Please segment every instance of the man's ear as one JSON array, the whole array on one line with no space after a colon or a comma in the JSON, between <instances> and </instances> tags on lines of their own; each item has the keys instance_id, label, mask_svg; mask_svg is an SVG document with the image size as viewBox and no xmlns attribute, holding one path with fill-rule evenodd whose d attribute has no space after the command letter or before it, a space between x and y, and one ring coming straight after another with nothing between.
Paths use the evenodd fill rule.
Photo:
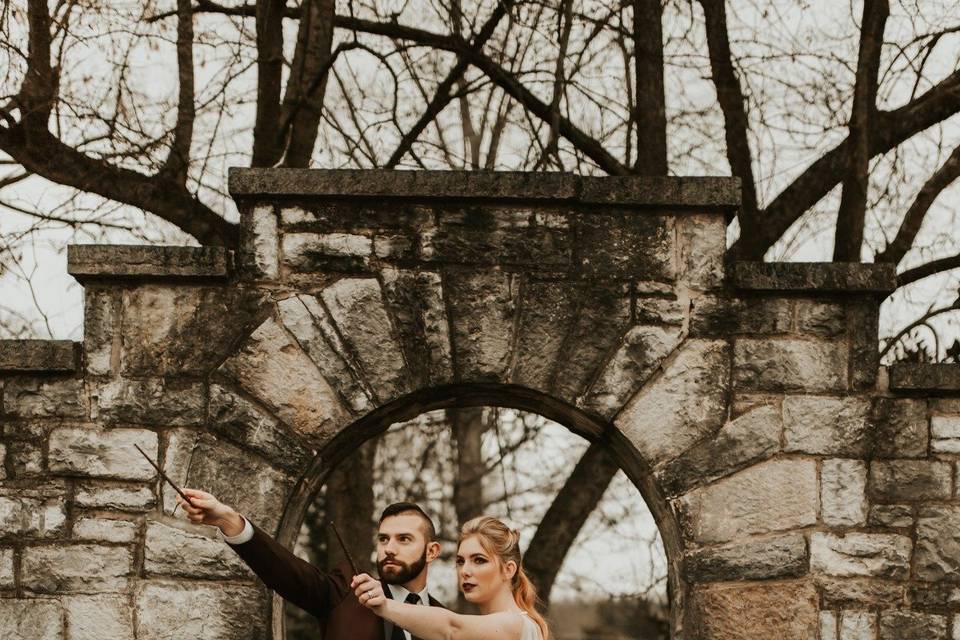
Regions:
<instances>
[{"instance_id":1,"label":"man's ear","mask_svg":"<svg viewBox=\"0 0 960 640\"><path fill-rule=\"evenodd\" d=\"M437 559L440 555L441 549L439 542L434 541L427 543L426 551L426 558L428 563L433 561Z\"/></svg>"}]
</instances>

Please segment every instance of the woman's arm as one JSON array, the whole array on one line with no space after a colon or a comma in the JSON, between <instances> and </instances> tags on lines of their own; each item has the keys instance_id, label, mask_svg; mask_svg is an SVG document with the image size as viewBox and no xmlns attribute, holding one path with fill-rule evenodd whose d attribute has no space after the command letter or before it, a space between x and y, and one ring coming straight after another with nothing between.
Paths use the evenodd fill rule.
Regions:
<instances>
[{"instance_id":1,"label":"woman's arm","mask_svg":"<svg viewBox=\"0 0 960 640\"><path fill-rule=\"evenodd\" d=\"M386 598L380 583L366 574L360 574L351 583L360 602L382 617L403 628L422 640L520 640L523 623L519 614L508 612L483 615L461 615L442 608L402 603Z\"/></svg>"}]
</instances>

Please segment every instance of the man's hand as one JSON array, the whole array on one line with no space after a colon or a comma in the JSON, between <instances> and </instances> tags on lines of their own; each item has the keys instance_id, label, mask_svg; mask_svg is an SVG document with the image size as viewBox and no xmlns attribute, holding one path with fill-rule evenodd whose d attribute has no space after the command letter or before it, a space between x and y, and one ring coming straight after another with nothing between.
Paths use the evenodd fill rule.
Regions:
<instances>
[{"instance_id":1,"label":"man's hand","mask_svg":"<svg viewBox=\"0 0 960 640\"><path fill-rule=\"evenodd\" d=\"M225 536L236 536L244 530L244 519L231 507L222 503L212 494L202 491L184 488L183 490L194 506L190 506L178 495L176 499L187 514L189 520L195 524L205 524L218 527Z\"/></svg>"},{"instance_id":2,"label":"man's hand","mask_svg":"<svg viewBox=\"0 0 960 640\"><path fill-rule=\"evenodd\" d=\"M351 580L351 585L360 603L369 608L379 615L382 615L382 610L387 602L381 583L365 573L356 576Z\"/></svg>"}]
</instances>

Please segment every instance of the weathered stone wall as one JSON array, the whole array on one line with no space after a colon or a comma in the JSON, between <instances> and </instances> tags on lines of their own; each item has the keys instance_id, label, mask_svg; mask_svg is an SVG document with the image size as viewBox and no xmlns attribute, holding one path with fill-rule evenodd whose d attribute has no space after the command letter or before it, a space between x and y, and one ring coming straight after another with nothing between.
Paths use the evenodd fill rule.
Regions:
<instances>
[{"instance_id":1,"label":"weathered stone wall","mask_svg":"<svg viewBox=\"0 0 960 640\"><path fill-rule=\"evenodd\" d=\"M136 443L182 484L209 488L289 544L325 471L350 449L398 419L449 404L499 404L535 410L594 440L605 441L643 493L661 528L670 566L675 639L768 639L872 640L960 638L960 548L957 480L960 445L960 369L945 365L878 367L877 305L895 284L892 269L870 265L724 264L725 215L737 205L738 184L728 179L579 178L562 175L246 170L233 173L230 185L243 217L243 245L238 252L180 247L70 247L68 269L85 287L85 342L0 341L0 639L281 639L282 615L241 563L205 528L191 527L172 514L173 496L132 447Z\"/></svg>"}]
</instances>

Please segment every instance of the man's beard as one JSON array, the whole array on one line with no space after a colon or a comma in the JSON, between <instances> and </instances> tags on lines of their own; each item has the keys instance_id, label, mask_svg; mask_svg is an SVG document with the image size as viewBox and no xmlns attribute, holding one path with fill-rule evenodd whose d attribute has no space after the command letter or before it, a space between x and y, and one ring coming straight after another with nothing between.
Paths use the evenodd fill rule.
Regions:
<instances>
[{"instance_id":1,"label":"man's beard","mask_svg":"<svg viewBox=\"0 0 960 640\"><path fill-rule=\"evenodd\" d=\"M378 562L378 570L380 578L387 584L401 585L417 577L424 569L427 563L426 545L421 558L411 564L407 564L395 559L385 558ZM384 567L388 561L394 564L389 567ZM388 574L386 570L391 571Z\"/></svg>"}]
</instances>

